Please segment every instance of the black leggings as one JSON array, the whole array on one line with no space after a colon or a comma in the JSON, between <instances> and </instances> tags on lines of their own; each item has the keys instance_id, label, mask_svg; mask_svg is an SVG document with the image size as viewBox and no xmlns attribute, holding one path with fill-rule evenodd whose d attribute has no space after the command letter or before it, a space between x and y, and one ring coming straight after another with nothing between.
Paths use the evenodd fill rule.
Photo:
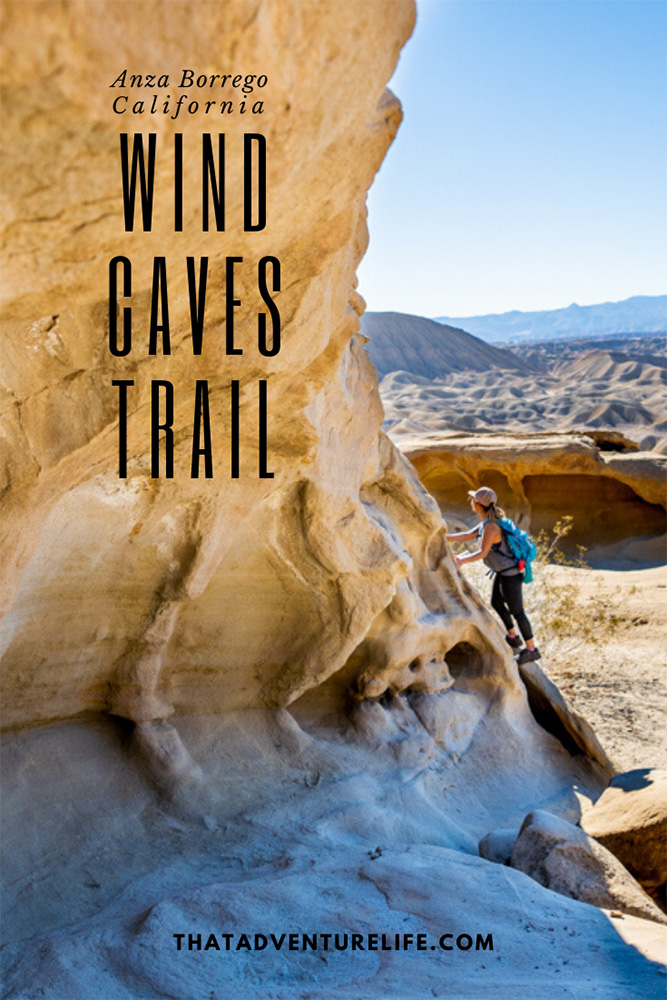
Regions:
<instances>
[{"instance_id":1,"label":"black leggings","mask_svg":"<svg viewBox=\"0 0 667 1000\"><path fill-rule=\"evenodd\" d=\"M515 575L503 576L496 573L493 585L491 597L491 604L502 620L508 632L514 627L514 619L525 641L533 638L532 628L523 608L522 589L523 575L519 573Z\"/></svg>"}]
</instances>

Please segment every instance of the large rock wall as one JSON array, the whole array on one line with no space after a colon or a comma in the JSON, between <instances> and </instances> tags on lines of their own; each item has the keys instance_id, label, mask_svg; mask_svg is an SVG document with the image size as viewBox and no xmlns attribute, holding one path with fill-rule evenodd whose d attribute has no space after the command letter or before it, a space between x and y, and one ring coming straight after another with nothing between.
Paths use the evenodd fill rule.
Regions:
<instances>
[{"instance_id":1,"label":"large rock wall","mask_svg":"<svg viewBox=\"0 0 667 1000\"><path fill-rule=\"evenodd\" d=\"M352 661L349 685L360 695L385 689L438 691L451 685L445 654L463 640L480 651L491 674L513 686L517 680L489 615L452 567L438 510L380 429L382 414L375 372L356 333L363 303L354 290L356 267L367 243L365 194L400 121L400 106L384 87L415 18L412 3L233 3L153 4L5 5L5 79L4 235L7 276L3 291L2 638L6 726L108 711L142 723L185 712L287 705ZM185 117L113 118L109 85L123 68L180 76L182 68L267 74L262 119ZM156 222L151 233L123 232L118 131L136 126L157 131ZM200 132L225 127L228 233L200 232ZM268 137L268 224L260 234L241 232L241 132L256 128ZM111 357L107 343L107 261L119 253L132 259L133 350L124 358ZM149 382L166 378L175 385L175 478L151 478ZM283 289L275 298L283 320L283 348L273 359L258 353L256 260L268 253L281 259ZM147 356L152 256L166 257L172 354ZM195 379L206 378L210 384L214 478L190 477ZM210 257L203 352L192 356L185 256ZM243 356L225 355L225 258L244 257L237 270L234 336ZM118 478L118 397L112 378L134 379L129 395L127 479ZM173 232L173 132L184 132L184 233ZM230 479L230 380L241 382L240 479ZM267 379L269 480L258 477L258 390L257 379Z\"/></svg>"}]
</instances>

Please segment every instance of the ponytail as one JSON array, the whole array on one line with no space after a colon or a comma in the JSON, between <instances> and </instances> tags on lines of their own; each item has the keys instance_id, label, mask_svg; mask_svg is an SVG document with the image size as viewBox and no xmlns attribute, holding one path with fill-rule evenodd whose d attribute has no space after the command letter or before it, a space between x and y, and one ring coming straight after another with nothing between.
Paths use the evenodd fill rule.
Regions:
<instances>
[{"instance_id":1,"label":"ponytail","mask_svg":"<svg viewBox=\"0 0 667 1000\"><path fill-rule=\"evenodd\" d=\"M495 522L502 520L506 517L504 510L492 502L489 506L484 508L490 521Z\"/></svg>"}]
</instances>

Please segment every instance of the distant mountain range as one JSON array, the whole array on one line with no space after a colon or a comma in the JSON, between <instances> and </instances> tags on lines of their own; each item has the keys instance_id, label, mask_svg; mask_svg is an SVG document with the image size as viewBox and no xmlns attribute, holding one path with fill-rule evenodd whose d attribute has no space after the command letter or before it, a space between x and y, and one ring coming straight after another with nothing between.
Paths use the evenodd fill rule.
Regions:
<instances>
[{"instance_id":1,"label":"distant mountain range","mask_svg":"<svg viewBox=\"0 0 667 1000\"><path fill-rule=\"evenodd\" d=\"M573 304L566 308L544 311L529 312L513 311L501 314L492 314L468 317L440 317L435 321L450 327L457 327L477 336L489 343L498 343L526 340L534 341L579 338L591 338L621 334L653 334L667 332L667 295L657 296L636 296L620 302L586 306Z\"/></svg>"},{"instance_id":2,"label":"distant mountain range","mask_svg":"<svg viewBox=\"0 0 667 1000\"><path fill-rule=\"evenodd\" d=\"M361 318L361 330L369 338L368 351L378 371L380 379L391 372L402 371L421 378L434 379L456 372L467 371L483 372L493 368L510 370L517 374L533 371L533 366L510 352L490 345L480 338L465 332L422 317L392 312L365 312Z\"/></svg>"}]
</instances>

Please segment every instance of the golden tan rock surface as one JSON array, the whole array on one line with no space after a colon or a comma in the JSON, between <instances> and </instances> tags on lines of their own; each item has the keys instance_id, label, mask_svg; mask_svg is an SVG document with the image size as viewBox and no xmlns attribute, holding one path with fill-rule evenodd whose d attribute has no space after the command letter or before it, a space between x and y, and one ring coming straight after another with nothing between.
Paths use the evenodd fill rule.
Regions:
<instances>
[{"instance_id":1,"label":"golden tan rock surface","mask_svg":"<svg viewBox=\"0 0 667 1000\"><path fill-rule=\"evenodd\" d=\"M322 3L169 4L155 20L151 4L46 6L7 4L4 45L15 55L5 69L4 239L8 270L3 299L3 378L2 613L5 727L107 711L143 723L185 713L289 705L347 666L343 689L378 698L384 690L435 693L453 684L446 657L459 662L461 647L478 656L490 690L520 693L520 681L491 614L453 568L437 506L381 430L382 414L375 372L356 334L362 303L354 290L356 266L367 243L365 194L400 121L400 106L384 87L414 20L412 4ZM223 72L232 65L268 76L262 119L225 116L228 233L201 233L201 134L217 122L200 116L136 118L135 125L157 130L155 225L151 233L123 231L118 130L129 127L108 110L119 65L179 76L183 67ZM260 127L268 144L268 224L262 233L242 233L241 132ZM133 349L125 358L112 357L107 344L108 261L120 253L132 260ZM174 479L151 477L150 382L159 378L174 383L176 441ZM257 351L257 259L266 253L280 258L283 290L274 297L282 318L282 350L271 359ZM152 256L166 257L172 355L147 355ZM195 379L209 379L214 478L190 478ZM202 356L193 356L185 264L187 255L210 257ZM184 130L184 233L173 232L173 132ZM243 257L234 286L236 357L225 354L225 256ZM129 378L128 473L118 477L118 397L113 378ZM267 379L269 480L258 478L258 379ZM240 479L230 479L230 380L240 381ZM354 53L372 37L373 55ZM135 30L127 32L124 10L131 9Z\"/></svg>"},{"instance_id":2,"label":"golden tan rock surface","mask_svg":"<svg viewBox=\"0 0 667 1000\"><path fill-rule=\"evenodd\" d=\"M616 775L595 804L586 811L580 823L582 829L601 843L616 856L648 891L662 891L663 903L667 878L667 859L665 855L665 843L667 839L667 773L656 768L637 770Z\"/></svg>"},{"instance_id":3,"label":"golden tan rock surface","mask_svg":"<svg viewBox=\"0 0 667 1000\"><path fill-rule=\"evenodd\" d=\"M631 914L666 925L667 918L612 852L582 830L559 817L539 810L526 816L512 851L510 864L555 891L590 904Z\"/></svg>"},{"instance_id":4,"label":"golden tan rock surface","mask_svg":"<svg viewBox=\"0 0 667 1000\"><path fill-rule=\"evenodd\" d=\"M352 340L362 305L354 290L356 265L366 245L365 194L399 122L400 106L384 86L414 19L412 4L170 4L155 17L152 4L132 3L133 24L157 39L148 55L142 30L125 31L125 6L7 4L3 40L13 56L5 70L4 238L6 266L3 301L3 617L6 723L14 724L107 709L141 720L163 717L173 709L228 709L262 702L284 704L343 665L419 558L442 547L438 514L408 478L392 448L378 437L381 413L372 370ZM123 232L117 131L128 125L109 114L110 86L122 65L179 75L185 65L208 72L232 66L268 75L262 119L225 116L228 234L200 232L201 132L217 125L216 119L157 117L156 223L151 234ZM241 132L260 127L268 142L268 224L262 233L243 233L239 222L242 193ZM133 265L133 350L125 359L111 357L106 338L107 266L111 257L125 252ZM151 379L168 379L174 384L177 434L174 480L151 478L148 404ZM283 320L282 351L271 359L257 351L257 260L266 253L280 258L283 291L275 297ZM154 255L166 257L172 348L170 357L147 356L148 297ZM214 480L189 478L195 379L210 381ZM210 257L203 354L192 355L185 256ZM243 356L225 356L225 255L245 258L237 270L234 337ZM173 132L184 131L185 233L173 233ZM130 378L127 479L118 479L117 393L112 378ZM270 479L258 479L258 378L267 378ZM230 379L241 381L240 479L230 480ZM373 37L375 58L358 60L350 39ZM388 497L387 482L404 492L400 500ZM40 45L26 44L38 32Z\"/></svg>"},{"instance_id":5,"label":"golden tan rock surface","mask_svg":"<svg viewBox=\"0 0 667 1000\"><path fill-rule=\"evenodd\" d=\"M667 459L655 453L612 451L599 447L591 434L518 434L478 435L450 434L398 435L397 440L404 454L410 459L427 489L437 498L444 513L459 520L468 516L467 491L483 484L495 489L504 508L518 523L534 532L548 530L565 515L573 516L574 523L566 544L613 552L615 548L622 558L624 543L646 538L646 556L650 547L658 560L664 552Z\"/></svg>"},{"instance_id":6,"label":"golden tan rock surface","mask_svg":"<svg viewBox=\"0 0 667 1000\"><path fill-rule=\"evenodd\" d=\"M268 3L174 5L154 23L151 4L132 3L133 23L158 39L150 67L178 79L184 65L207 71L239 66L268 75L262 119L225 116L228 233L200 232L201 136L217 119L135 118L135 127L157 130L155 222L151 233L123 231L118 131L128 125L108 110L119 65L140 68L148 58L142 31L125 32L124 7L73 3L48 7L8 3L5 14L5 46L14 54L5 74L4 242L8 271L2 302L3 348L2 640L5 727L107 711L143 723L177 714L288 706L345 668L343 688L361 697L409 691L426 695L452 687L449 663L476 659L489 691L520 692L520 681L485 604L452 567L439 510L385 434L375 372L356 334L362 303L354 290L356 266L366 245L365 194L400 121L400 106L384 86L413 22L412 5ZM261 233L242 233L242 131L260 127L268 143L268 223ZM120 253L132 260L133 349L124 359L111 356L107 340L108 261ZM281 351L271 359L257 352L257 259L266 253L280 258L283 290L275 298L283 320ZM150 382L168 378L175 391L175 463L173 479L151 477ZM206 377L210 388L214 478L191 478L194 382ZM166 257L171 355L147 355L152 256ZM210 257L202 354L193 356L185 262L186 255ZM173 232L173 132L184 130L184 233ZM225 353L225 256L244 258L234 285L236 357ZM113 378L129 378L128 477L118 477L118 397ZM267 379L269 480L258 478L258 379ZM230 479L230 382L240 381L240 479ZM374 37L378 54L358 60L349 41Z\"/></svg>"}]
</instances>

